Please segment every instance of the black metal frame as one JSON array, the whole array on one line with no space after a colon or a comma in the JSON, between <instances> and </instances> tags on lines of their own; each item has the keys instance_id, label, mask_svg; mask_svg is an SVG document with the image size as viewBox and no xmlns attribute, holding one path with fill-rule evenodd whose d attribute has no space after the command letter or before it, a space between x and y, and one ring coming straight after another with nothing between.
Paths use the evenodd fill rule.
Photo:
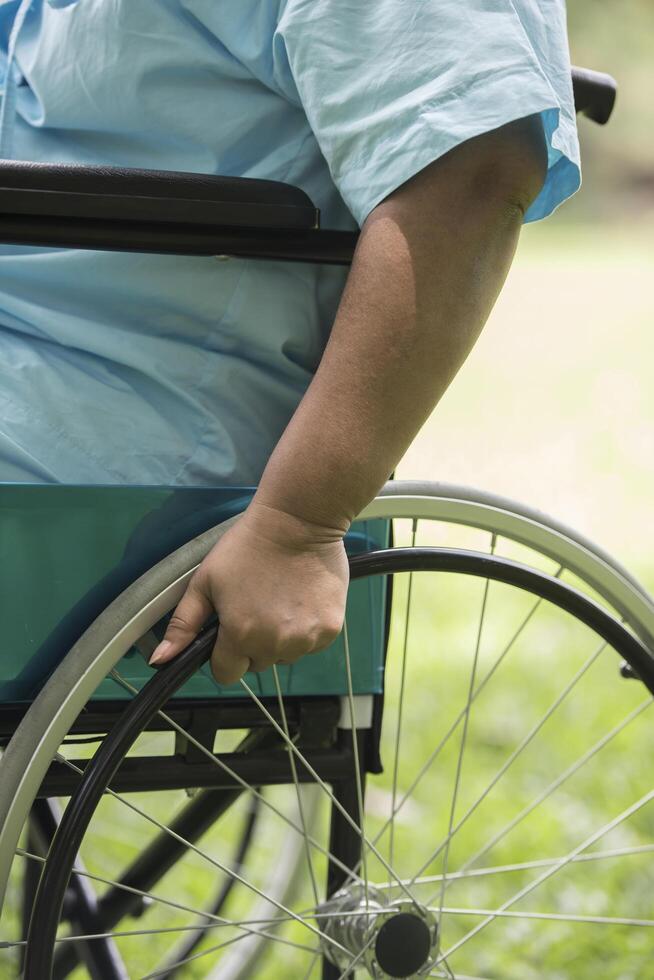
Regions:
<instances>
[{"instance_id":1,"label":"black metal frame","mask_svg":"<svg viewBox=\"0 0 654 980\"><path fill-rule=\"evenodd\" d=\"M221 730L264 727L267 723L251 700L240 698L205 698L177 698L168 705L166 712L173 721L196 736L203 732ZM92 700L71 726L70 735L80 737L80 742L87 736L98 736L97 741L111 730L131 698L112 700ZM306 731L310 724L316 724L321 730L325 723L325 713L334 714L337 699L333 696L297 696L289 706L287 716L291 728L301 727ZM18 725L31 707L31 703L21 702L0 703L0 744L8 742ZM261 700L275 720L281 723L281 716L277 699L262 696ZM164 732L175 730L156 715L143 730Z\"/></svg>"}]
</instances>

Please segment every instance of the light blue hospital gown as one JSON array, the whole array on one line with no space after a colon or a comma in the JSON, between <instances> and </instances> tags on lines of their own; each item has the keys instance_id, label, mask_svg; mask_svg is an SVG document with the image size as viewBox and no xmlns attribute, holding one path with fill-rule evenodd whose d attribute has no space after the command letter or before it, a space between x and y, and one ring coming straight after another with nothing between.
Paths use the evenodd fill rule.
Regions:
<instances>
[{"instance_id":1,"label":"light blue hospital gown","mask_svg":"<svg viewBox=\"0 0 654 980\"><path fill-rule=\"evenodd\" d=\"M0 155L17 159L170 169L287 181L304 189L321 210L323 227L354 229L394 189L460 142L520 117L540 112L548 142L550 173L526 220L544 217L578 188L580 177L563 0L70 0L3 0L0 4L0 42L5 93ZM254 484L316 369L338 305L347 270L323 266L0 246L0 481L175 485Z\"/></svg>"}]
</instances>

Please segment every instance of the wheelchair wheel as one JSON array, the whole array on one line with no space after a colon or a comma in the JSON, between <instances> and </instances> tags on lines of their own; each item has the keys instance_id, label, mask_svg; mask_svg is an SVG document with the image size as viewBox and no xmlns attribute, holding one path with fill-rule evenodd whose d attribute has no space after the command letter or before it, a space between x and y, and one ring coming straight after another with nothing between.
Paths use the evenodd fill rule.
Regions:
<instances>
[{"instance_id":1,"label":"wheelchair wheel","mask_svg":"<svg viewBox=\"0 0 654 980\"><path fill-rule=\"evenodd\" d=\"M131 747L160 720L180 727L217 774L212 791L252 799L261 783L278 783L261 796L266 815L227 907L210 921L200 946L178 963L180 975L273 977L410 976L552 978L564 976L643 977L647 972L654 914L651 885L654 833L651 776L645 751L652 732L652 602L637 584L598 549L540 515L487 496L456 488L394 485L368 509L368 516L394 518L394 549L352 560L354 588L363 587L373 574L394 579L384 698L346 697L313 743L293 698L263 701L246 685L241 706L248 734L230 755L211 752L172 715L170 697L209 655L211 631L141 689L84 768L44 866L27 945L25 977L42 980L62 963L62 949L74 945L90 976L159 976L157 942L197 927L197 906L158 892L148 896L147 918L125 919L98 936L66 915L73 883L85 880L107 819L115 838L138 843L139 826L153 827L182 847L172 880L179 898L185 873L202 894L226 868L221 839L190 841L158 817L154 798L129 796ZM3 800L0 857L5 876L33 800L69 728L97 685L134 641L175 604L193 566L212 541L210 535L165 576L158 566L151 591L141 583L123 602L120 627L113 607L95 629L93 653L72 652L27 715L2 761L1 776L12 798ZM265 878L289 832L299 841L304 880L294 895L267 894ZM324 802L322 815L312 819L298 786L309 783ZM233 951L255 940L257 949L234 964ZM115 868L101 876L120 885L120 860ZM99 964L92 948L102 946L109 956Z\"/></svg>"}]
</instances>

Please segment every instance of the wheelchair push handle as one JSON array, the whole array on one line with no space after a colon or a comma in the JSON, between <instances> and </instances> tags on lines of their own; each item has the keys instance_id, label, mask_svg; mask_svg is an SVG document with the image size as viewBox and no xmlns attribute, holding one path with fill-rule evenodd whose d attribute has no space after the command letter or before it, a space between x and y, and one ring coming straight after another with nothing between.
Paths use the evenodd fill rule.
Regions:
<instances>
[{"instance_id":1,"label":"wheelchair push handle","mask_svg":"<svg viewBox=\"0 0 654 980\"><path fill-rule=\"evenodd\" d=\"M252 258L343 265L350 265L359 232L319 229L319 211L302 189L274 181L177 172L4 160L0 162L0 242L37 246L205 256L228 255ZM576 67L571 70L576 110L598 123L605 124L612 112L617 88L615 80L607 74Z\"/></svg>"},{"instance_id":2,"label":"wheelchair push handle","mask_svg":"<svg viewBox=\"0 0 654 980\"><path fill-rule=\"evenodd\" d=\"M573 91L576 111L601 125L606 124L612 113L615 103L617 91L617 81L609 74L579 67L572 67L572 74Z\"/></svg>"}]
</instances>

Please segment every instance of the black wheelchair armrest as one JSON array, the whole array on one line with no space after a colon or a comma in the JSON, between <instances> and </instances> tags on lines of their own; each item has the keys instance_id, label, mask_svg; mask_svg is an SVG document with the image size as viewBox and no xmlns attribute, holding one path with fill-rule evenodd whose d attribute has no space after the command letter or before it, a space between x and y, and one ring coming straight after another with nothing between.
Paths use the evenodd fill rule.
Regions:
<instances>
[{"instance_id":1,"label":"black wheelchair armrest","mask_svg":"<svg viewBox=\"0 0 654 980\"><path fill-rule=\"evenodd\" d=\"M274 181L176 172L0 160L0 242L75 248L209 255L228 254L265 258L346 263L351 260L356 234L337 232L319 232L319 210L300 188Z\"/></svg>"},{"instance_id":2,"label":"black wheelchair armrest","mask_svg":"<svg viewBox=\"0 0 654 980\"><path fill-rule=\"evenodd\" d=\"M55 217L211 225L215 226L304 229L318 227L319 213L307 195L297 187L274 181L179 172L17 161L3 161L0 165L0 208L6 212Z\"/></svg>"}]
</instances>

